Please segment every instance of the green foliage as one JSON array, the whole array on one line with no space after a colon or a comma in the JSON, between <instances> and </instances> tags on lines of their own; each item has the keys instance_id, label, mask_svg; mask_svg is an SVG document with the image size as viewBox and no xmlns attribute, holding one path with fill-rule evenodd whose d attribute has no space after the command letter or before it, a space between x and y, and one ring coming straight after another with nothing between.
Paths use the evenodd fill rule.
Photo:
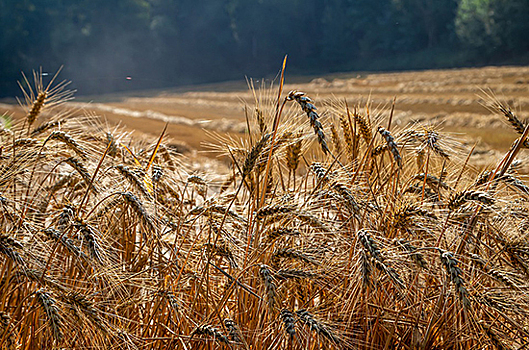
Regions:
<instances>
[{"instance_id":1,"label":"green foliage","mask_svg":"<svg viewBox=\"0 0 529 350\"><path fill-rule=\"evenodd\" d=\"M12 125L12 119L10 115L6 114L2 114L1 116L0 114L0 124L3 129L7 129L7 130L11 129Z\"/></svg>"},{"instance_id":2,"label":"green foliage","mask_svg":"<svg viewBox=\"0 0 529 350\"><path fill-rule=\"evenodd\" d=\"M65 66L65 76L74 81L81 93L102 93L126 89L142 89L172 85L238 78L243 74L258 76L275 71L283 56L288 53L290 72L319 73L336 70L356 69L367 65L403 69L418 68L413 62L439 51L450 51L455 55L444 62L432 63L431 67L465 63L457 59L462 51L473 51L484 63L491 59L521 57L529 51L529 3L525 0L251 0L92 0L69 1L65 0L0 0L0 96L9 96L19 91L16 82L21 70L27 72L40 66L49 71ZM405 62L398 61L396 56L418 56ZM422 68L428 68L428 62L419 62Z\"/></svg>"},{"instance_id":3,"label":"green foliage","mask_svg":"<svg viewBox=\"0 0 529 350\"><path fill-rule=\"evenodd\" d=\"M503 55L507 53L514 53L527 52L529 49L529 39L527 35L529 32L529 3L525 0L461 0L458 10L457 17L455 22L457 35L463 43L481 51L489 55Z\"/></svg>"}]
</instances>

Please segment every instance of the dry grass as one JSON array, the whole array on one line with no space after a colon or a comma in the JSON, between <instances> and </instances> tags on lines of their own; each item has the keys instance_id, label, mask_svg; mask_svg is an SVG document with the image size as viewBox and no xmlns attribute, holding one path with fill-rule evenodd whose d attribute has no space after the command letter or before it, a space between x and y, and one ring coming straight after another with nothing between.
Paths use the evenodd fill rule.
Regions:
<instances>
[{"instance_id":1,"label":"dry grass","mask_svg":"<svg viewBox=\"0 0 529 350\"><path fill-rule=\"evenodd\" d=\"M273 97L276 91L254 91L258 113L248 113L249 138L241 142L221 137L213 149L231 160L231 170L218 182L219 174L194 172L167 147L162 132L161 143L136 141L127 133L101 125L97 118L61 110L41 129L38 116L46 110L46 98L39 98L43 88L38 74L34 101L27 100L28 117L3 130L1 138L0 181L2 188L0 200L0 347L10 349L73 348L122 349L251 349L450 349L523 348L529 340L529 192L516 168L515 156L520 149L514 146L498 164L491 164L483 175L468 166L469 149L430 125L389 123L389 111L369 116L370 109L336 103L314 116L318 100L301 100L303 93ZM332 135L334 147L323 146L324 134ZM281 123L271 125L283 103Z\"/></svg>"}]
</instances>

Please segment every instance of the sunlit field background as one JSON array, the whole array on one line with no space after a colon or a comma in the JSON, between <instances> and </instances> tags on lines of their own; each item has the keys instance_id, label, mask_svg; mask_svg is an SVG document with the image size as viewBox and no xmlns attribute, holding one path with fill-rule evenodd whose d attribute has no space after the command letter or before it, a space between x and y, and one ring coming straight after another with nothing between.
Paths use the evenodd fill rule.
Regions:
<instances>
[{"instance_id":1,"label":"sunlit field background","mask_svg":"<svg viewBox=\"0 0 529 350\"><path fill-rule=\"evenodd\" d=\"M498 99L509 104L521 119L526 119L529 115L527 111L529 83L529 67L512 66L388 73L342 73L315 77L287 76L285 90L297 89L306 92L318 100L318 108L322 109L323 120L332 120L333 115L325 110L326 104L345 100L351 105L369 105L374 115L387 114L395 98L394 120L398 126L418 122L426 122L445 132L449 132L467 144L476 144L476 150L471 159L479 163L484 157L497 156L510 147L515 133L507 122L490 108L491 100ZM246 114L253 112L247 108L254 103L255 96L249 87L270 87L274 81L261 79L241 80L222 83L189 86L168 90L157 90L78 97L67 104L71 108L101 116L109 127L118 125L136 135L157 136L167 122L167 134L181 152L190 155L215 159L215 155L208 153L207 143L212 141L212 133L229 134L236 138L244 138L247 133ZM17 119L24 115L15 103L2 103L2 111L12 113Z\"/></svg>"}]
</instances>

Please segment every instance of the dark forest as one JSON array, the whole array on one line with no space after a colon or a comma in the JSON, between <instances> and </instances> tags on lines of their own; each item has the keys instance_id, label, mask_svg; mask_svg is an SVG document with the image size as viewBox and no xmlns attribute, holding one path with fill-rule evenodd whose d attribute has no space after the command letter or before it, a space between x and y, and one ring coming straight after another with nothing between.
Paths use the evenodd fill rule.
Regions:
<instances>
[{"instance_id":1,"label":"dark forest","mask_svg":"<svg viewBox=\"0 0 529 350\"><path fill-rule=\"evenodd\" d=\"M368 70L372 71L439 68L496 64L526 64L529 60L529 2L525 0L248 0L81 0L77 1L55 0L0 0L0 96L11 96L17 92L21 71L26 72L42 67L44 71L54 72L64 65L63 77L75 82L79 95L125 90L159 88L173 86L276 74L285 53L289 55L289 70L291 74L319 74L336 71Z\"/></svg>"}]
</instances>

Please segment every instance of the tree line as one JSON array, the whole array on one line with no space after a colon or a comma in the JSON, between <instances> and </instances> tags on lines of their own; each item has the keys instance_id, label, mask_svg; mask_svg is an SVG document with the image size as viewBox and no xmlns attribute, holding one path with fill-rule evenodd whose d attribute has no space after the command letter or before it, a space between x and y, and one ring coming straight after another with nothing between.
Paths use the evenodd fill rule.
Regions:
<instances>
[{"instance_id":1,"label":"tree line","mask_svg":"<svg viewBox=\"0 0 529 350\"><path fill-rule=\"evenodd\" d=\"M294 73L322 73L341 70L415 69L477 64L501 63L529 57L529 1L525 0L112 0L0 0L0 96L13 95L21 71L28 72L41 66L52 72L64 64L63 76L74 81L81 93L100 93L132 88L152 88L230 79L240 79L243 75L256 76L276 73L285 54L289 54L289 70Z\"/></svg>"}]
</instances>

